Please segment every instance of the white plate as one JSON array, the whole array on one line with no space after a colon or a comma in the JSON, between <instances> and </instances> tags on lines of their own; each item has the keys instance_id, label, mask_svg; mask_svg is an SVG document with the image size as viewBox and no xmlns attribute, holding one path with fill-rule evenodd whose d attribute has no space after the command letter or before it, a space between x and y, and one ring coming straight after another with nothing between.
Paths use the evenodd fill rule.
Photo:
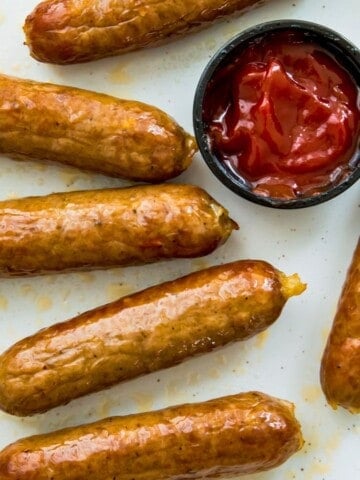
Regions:
<instances>
[{"instance_id":1,"label":"white plate","mask_svg":"<svg viewBox=\"0 0 360 480\"><path fill-rule=\"evenodd\" d=\"M306 443L302 451L275 471L251 476L252 480L304 479L309 480L336 480L360 478L360 418L341 410L334 412L327 406L319 385L319 364L346 271L360 231L359 184L325 205L297 211L278 211L254 205L238 197L219 184L198 155L192 167L175 181L199 184L226 206L241 227L222 248L206 258L190 261L174 261L143 267L116 269L109 271L49 276L26 279L0 280L0 351L4 350L17 340L44 327L153 283L168 280L203 267L240 258L263 258L289 273L298 272L309 285L305 294L289 301L280 318L267 332L245 343L239 343L171 368L78 400L45 414L23 419L1 414L0 448L20 437L94 420L110 415L154 409L178 403L198 401L232 393L256 389L293 401L297 407L297 415L302 424ZM151 103L166 111L188 130L192 132L192 99L199 75L210 57L221 45L240 30L260 22L284 18L304 19L324 24L339 32L360 46L359 0L322 0L273 0L241 17L220 23L207 30L162 47L77 66L62 67L40 64L31 59L23 42L22 25L25 17L38 2L34 0L23 2L2 0L0 6L0 71L15 76L78 86ZM0 178L0 199L53 192L124 185L122 181L84 173L69 168L17 162L1 157Z\"/></svg>"}]
</instances>

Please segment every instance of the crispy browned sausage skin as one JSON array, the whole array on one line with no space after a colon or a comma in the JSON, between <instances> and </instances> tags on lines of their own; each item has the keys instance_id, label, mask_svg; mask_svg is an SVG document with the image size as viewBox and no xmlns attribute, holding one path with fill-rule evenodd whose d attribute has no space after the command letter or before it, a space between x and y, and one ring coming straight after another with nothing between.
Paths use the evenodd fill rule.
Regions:
<instances>
[{"instance_id":1,"label":"crispy browned sausage skin","mask_svg":"<svg viewBox=\"0 0 360 480\"><path fill-rule=\"evenodd\" d=\"M170 258L188 258L206 255L225 242L233 230L238 228L237 224L229 218L228 212L202 189L191 185L162 185L61 193L40 197L31 197L0 202L0 276L37 274L70 270L102 268L147 263Z\"/></svg>"},{"instance_id":2,"label":"crispy browned sausage skin","mask_svg":"<svg viewBox=\"0 0 360 480\"><path fill-rule=\"evenodd\" d=\"M265 329L277 319L289 297L300 294L305 288L296 274L288 277L264 261L245 260L206 269L175 280L146 289L110 304L85 313L66 322L49 327L17 343L0 357L0 407L10 413L18 415L28 415L47 410L82 395L93 392L131 378L174 365L191 356L210 351L215 348L237 340L245 340Z\"/></svg>"},{"instance_id":3,"label":"crispy browned sausage skin","mask_svg":"<svg viewBox=\"0 0 360 480\"><path fill-rule=\"evenodd\" d=\"M354 413L360 413L360 240L359 240L344 284L334 321L323 356L321 366L321 382L323 390L330 405L334 408L341 406Z\"/></svg>"},{"instance_id":4,"label":"crispy browned sausage skin","mask_svg":"<svg viewBox=\"0 0 360 480\"><path fill-rule=\"evenodd\" d=\"M15 158L54 161L84 169L136 181L155 183L175 177L184 171L189 165L196 150L195 140L172 119L159 109L139 102L120 99L106 95L70 87L42 83L0 75L0 152Z\"/></svg>"},{"instance_id":5,"label":"crispy browned sausage skin","mask_svg":"<svg viewBox=\"0 0 360 480\"><path fill-rule=\"evenodd\" d=\"M303 441L300 426L294 415L294 408L291 403L257 392L249 392L195 404L187 404L158 411L106 419L92 424L66 429L48 434L35 436L20 440L4 449L0 454L0 480L149 480L210 479L259 472L273 468L281 464L302 447Z\"/></svg>"},{"instance_id":6,"label":"crispy browned sausage skin","mask_svg":"<svg viewBox=\"0 0 360 480\"><path fill-rule=\"evenodd\" d=\"M173 37L183 35L190 31L198 30L217 19L234 13L258 2L259 0L126 0L62 0L48 0L40 3L26 19L24 29L27 44L33 57L39 61L60 64L67 64L87 61L114 55L162 43Z\"/></svg>"}]
</instances>

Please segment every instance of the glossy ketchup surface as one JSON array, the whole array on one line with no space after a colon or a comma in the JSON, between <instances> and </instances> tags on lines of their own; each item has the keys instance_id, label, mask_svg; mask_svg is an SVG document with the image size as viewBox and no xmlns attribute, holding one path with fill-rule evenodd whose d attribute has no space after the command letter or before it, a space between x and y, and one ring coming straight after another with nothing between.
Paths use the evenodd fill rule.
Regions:
<instances>
[{"instance_id":1,"label":"glossy ketchup surface","mask_svg":"<svg viewBox=\"0 0 360 480\"><path fill-rule=\"evenodd\" d=\"M349 174L349 162L358 147L358 140L360 127L359 90L351 76L325 49L309 40L302 33L286 31L269 34L252 42L224 67L216 72L205 94L203 113L207 131L213 153L238 175L244 179L255 193L276 198L290 199L315 195L340 182Z\"/></svg>"}]
</instances>

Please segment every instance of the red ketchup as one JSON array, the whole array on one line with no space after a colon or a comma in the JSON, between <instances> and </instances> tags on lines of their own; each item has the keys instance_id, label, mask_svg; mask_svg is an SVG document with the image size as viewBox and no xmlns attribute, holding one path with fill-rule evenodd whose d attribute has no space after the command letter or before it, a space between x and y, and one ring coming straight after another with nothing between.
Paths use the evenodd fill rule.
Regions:
<instances>
[{"instance_id":1,"label":"red ketchup","mask_svg":"<svg viewBox=\"0 0 360 480\"><path fill-rule=\"evenodd\" d=\"M254 193L275 198L290 199L315 195L342 181L350 172L349 162L358 147L360 124L359 90L352 78L336 59L323 48L305 37L303 33L286 31L266 35L253 41L214 76L205 95L203 113L212 152L239 176L248 183Z\"/></svg>"}]
</instances>

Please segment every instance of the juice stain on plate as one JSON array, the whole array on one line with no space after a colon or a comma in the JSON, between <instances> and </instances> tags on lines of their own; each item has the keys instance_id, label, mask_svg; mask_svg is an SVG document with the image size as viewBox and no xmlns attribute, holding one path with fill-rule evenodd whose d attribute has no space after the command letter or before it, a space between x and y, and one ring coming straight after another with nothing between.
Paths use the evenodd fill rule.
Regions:
<instances>
[{"instance_id":1,"label":"juice stain on plate","mask_svg":"<svg viewBox=\"0 0 360 480\"><path fill-rule=\"evenodd\" d=\"M304 401L310 403L314 403L318 401L322 398L322 393L321 388L317 385L307 385L309 386L304 386L302 389L302 397Z\"/></svg>"},{"instance_id":2,"label":"juice stain on plate","mask_svg":"<svg viewBox=\"0 0 360 480\"><path fill-rule=\"evenodd\" d=\"M8 306L8 300L5 296L1 295L0 296L0 310L7 310Z\"/></svg>"},{"instance_id":3,"label":"juice stain on plate","mask_svg":"<svg viewBox=\"0 0 360 480\"><path fill-rule=\"evenodd\" d=\"M129 84L133 81L127 70L124 64L119 64L121 65L118 65L109 72L108 77L109 81L116 84Z\"/></svg>"},{"instance_id":4,"label":"juice stain on plate","mask_svg":"<svg viewBox=\"0 0 360 480\"><path fill-rule=\"evenodd\" d=\"M53 304L52 299L46 296L42 296L38 298L36 302L37 310L40 311L46 311L52 308Z\"/></svg>"},{"instance_id":5,"label":"juice stain on plate","mask_svg":"<svg viewBox=\"0 0 360 480\"><path fill-rule=\"evenodd\" d=\"M152 395L138 392L132 394L131 397L135 403L137 408L139 412L149 411L153 408L154 399Z\"/></svg>"},{"instance_id":6,"label":"juice stain on plate","mask_svg":"<svg viewBox=\"0 0 360 480\"><path fill-rule=\"evenodd\" d=\"M108 285L106 289L106 293L108 301L114 301L133 292L134 291L134 287L133 286L129 284L117 283L113 283Z\"/></svg>"},{"instance_id":7,"label":"juice stain on plate","mask_svg":"<svg viewBox=\"0 0 360 480\"><path fill-rule=\"evenodd\" d=\"M255 337L255 346L260 349L263 348L269 336L269 332L268 331L264 331L260 333Z\"/></svg>"}]
</instances>

